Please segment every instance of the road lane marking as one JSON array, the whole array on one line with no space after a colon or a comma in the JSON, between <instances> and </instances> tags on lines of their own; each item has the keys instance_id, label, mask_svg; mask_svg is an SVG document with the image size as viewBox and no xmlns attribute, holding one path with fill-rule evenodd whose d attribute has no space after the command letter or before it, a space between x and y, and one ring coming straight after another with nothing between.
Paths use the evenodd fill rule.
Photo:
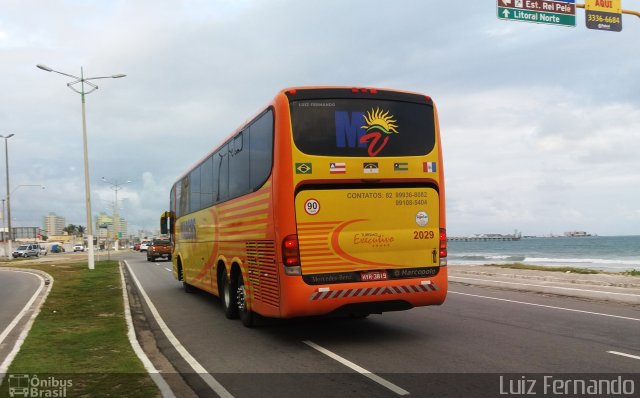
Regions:
<instances>
[{"instance_id":1,"label":"road lane marking","mask_svg":"<svg viewBox=\"0 0 640 398\"><path fill-rule=\"evenodd\" d=\"M409 392L382 378L346 359L310 341L306 340L303 343L326 355L366 377L390 390L399 395L409 395Z\"/></svg>"},{"instance_id":2,"label":"road lane marking","mask_svg":"<svg viewBox=\"0 0 640 398\"><path fill-rule=\"evenodd\" d=\"M165 267L164 268L165 270L171 272L172 272L172 269Z\"/></svg>"},{"instance_id":3,"label":"road lane marking","mask_svg":"<svg viewBox=\"0 0 640 398\"><path fill-rule=\"evenodd\" d=\"M45 285L44 280L40 275L34 273L12 270L12 272L22 273L30 275L35 276L40 280L40 284L35 292L20 311L14 318L11 322L0 335L0 344L2 344L4 340L11 332L16 326L30 308L33 303L42 289Z\"/></svg>"},{"instance_id":4,"label":"road lane marking","mask_svg":"<svg viewBox=\"0 0 640 398\"><path fill-rule=\"evenodd\" d=\"M163 398L177 398L168 384L160 374L141 347L136 337L136 336L130 309L126 282L124 276L122 264L119 266L123 296L125 318L127 325L127 335L134 351L153 380L159 389Z\"/></svg>"},{"instance_id":5,"label":"road lane marking","mask_svg":"<svg viewBox=\"0 0 640 398\"><path fill-rule=\"evenodd\" d=\"M32 272L10 269L5 270L8 271L19 272L34 275L40 279L40 285L37 291L26 304L21 311L7 327L0 336L0 344L15 327L31 308L34 302L43 289L47 289L39 302L38 307L34 309L29 319L19 335L13 348L0 365L0 386L2 383L3 379L25 340L41 308L52 288L54 279L48 274L42 272L42 275L36 271ZM49 280L49 284L45 283L45 276Z\"/></svg>"},{"instance_id":6,"label":"road lane marking","mask_svg":"<svg viewBox=\"0 0 640 398\"><path fill-rule=\"evenodd\" d=\"M607 353L626 357L634 359L640 360L640 356L633 355L625 353L614 351L607 351Z\"/></svg>"},{"instance_id":7,"label":"road lane marking","mask_svg":"<svg viewBox=\"0 0 640 398\"><path fill-rule=\"evenodd\" d=\"M487 299L507 302L520 304L539 307L567 311L587 314L615 318L628 320L635 321L640 321L640 319L636 318L615 315L581 310L572 309L568 308L525 302L494 297L471 294L467 293L457 292L449 290L448 293L474 297Z\"/></svg>"},{"instance_id":8,"label":"road lane marking","mask_svg":"<svg viewBox=\"0 0 640 398\"><path fill-rule=\"evenodd\" d=\"M222 386L186 349L173 333L164 321L134 273L126 260L123 260L133 280L160 328L169 341L180 355L214 392L223 398L233 398L233 395Z\"/></svg>"},{"instance_id":9,"label":"road lane marking","mask_svg":"<svg viewBox=\"0 0 640 398\"><path fill-rule=\"evenodd\" d=\"M556 289L562 290L577 291L615 295L624 296L636 297L640 297L640 295L631 293L622 293L605 291L574 288L558 286L544 285L524 283L513 282L509 281L501 281L478 278L473 278L454 276L449 276L449 279L474 280L472 281L484 281L496 283L524 286L540 287Z\"/></svg>"}]
</instances>

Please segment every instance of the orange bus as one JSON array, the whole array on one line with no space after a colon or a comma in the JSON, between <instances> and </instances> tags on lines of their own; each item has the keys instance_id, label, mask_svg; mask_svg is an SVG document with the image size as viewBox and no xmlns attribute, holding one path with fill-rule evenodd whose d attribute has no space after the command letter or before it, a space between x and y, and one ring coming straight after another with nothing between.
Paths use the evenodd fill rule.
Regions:
<instances>
[{"instance_id":1,"label":"orange bus","mask_svg":"<svg viewBox=\"0 0 640 398\"><path fill-rule=\"evenodd\" d=\"M220 297L227 318L239 318L250 327L257 316L284 318L330 314L359 316L443 303L447 293L445 198L442 155L436 107L430 97L414 93L382 89L339 87L300 87L281 90L262 111L238 129L175 182L170 193L170 209L161 216L161 232L169 234L173 243L173 275L188 290L199 288Z\"/></svg>"}]
</instances>

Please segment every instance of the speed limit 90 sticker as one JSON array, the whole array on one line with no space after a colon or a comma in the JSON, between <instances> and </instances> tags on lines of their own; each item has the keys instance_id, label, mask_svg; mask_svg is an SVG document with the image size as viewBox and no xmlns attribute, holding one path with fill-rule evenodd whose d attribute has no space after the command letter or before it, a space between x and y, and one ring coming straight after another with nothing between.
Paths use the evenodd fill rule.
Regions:
<instances>
[{"instance_id":1,"label":"speed limit 90 sticker","mask_svg":"<svg viewBox=\"0 0 640 398\"><path fill-rule=\"evenodd\" d=\"M317 199L311 198L305 202L304 207L305 212L310 215L315 215L319 213L320 209L320 204Z\"/></svg>"}]
</instances>

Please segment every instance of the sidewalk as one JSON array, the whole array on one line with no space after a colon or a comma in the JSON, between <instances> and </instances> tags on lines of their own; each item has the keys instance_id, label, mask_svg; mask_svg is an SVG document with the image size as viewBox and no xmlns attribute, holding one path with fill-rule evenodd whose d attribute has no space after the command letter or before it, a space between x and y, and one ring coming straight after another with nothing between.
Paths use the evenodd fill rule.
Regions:
<instances>
[{"instance_id":1,"label":"sidewalk","mask_svg":"<svg viewBox=\"0 0 640 398\"><path fill-rule=\"evenodd\" d=\"M601 300L605 300L635 304L640 304L640 277L611 274L582 274L532 270L522 270L485 266L448 265L448 269L450 282L522 290Z\"/></svg>"}]
</instances>

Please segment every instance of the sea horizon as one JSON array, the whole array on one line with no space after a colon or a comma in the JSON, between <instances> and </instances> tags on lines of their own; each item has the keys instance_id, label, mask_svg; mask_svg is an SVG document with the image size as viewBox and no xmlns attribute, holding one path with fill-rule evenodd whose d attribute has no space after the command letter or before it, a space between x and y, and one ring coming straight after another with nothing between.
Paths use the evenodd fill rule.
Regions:
<instances>
[{"instance_id":1,"label":"sea horizon","mask_svg":"<svg viewBox=\"0 0 640 398\"><path fill-rule=\"evenodd\" d=\"M518 240L479 240L467 241L453 240L448 242L448 263L454 265L476 265L517 263L555 267L566 266L592 269L610 272L623 272L633 270L640 270L640 235L618 235L612 236L592 235L590 236L570 237L566 236L524 237Z\"/></svg>"}]
</instances>

